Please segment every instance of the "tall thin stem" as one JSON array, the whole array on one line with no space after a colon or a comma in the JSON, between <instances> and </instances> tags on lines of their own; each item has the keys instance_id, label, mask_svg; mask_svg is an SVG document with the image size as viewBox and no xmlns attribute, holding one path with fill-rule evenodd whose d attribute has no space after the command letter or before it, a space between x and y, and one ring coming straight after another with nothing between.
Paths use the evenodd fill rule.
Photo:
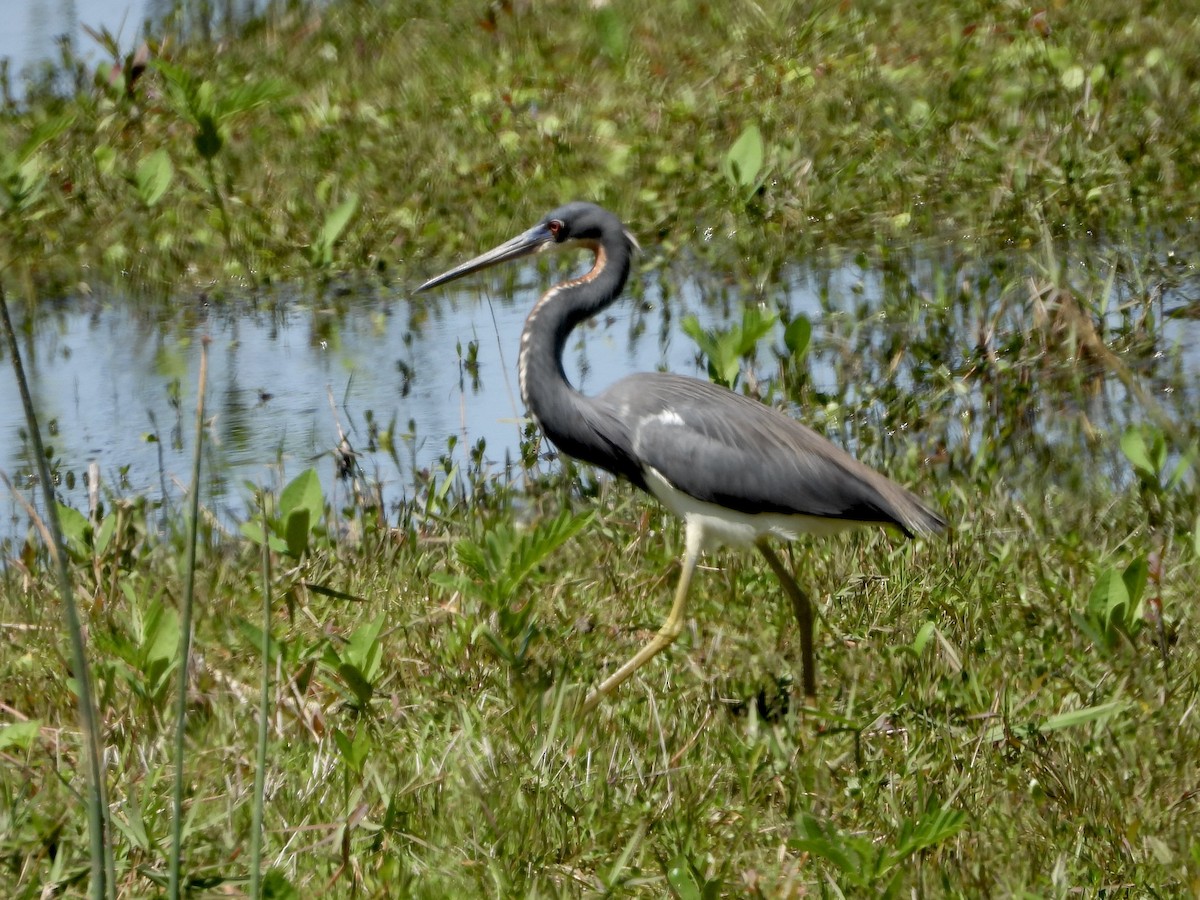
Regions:
<instances>
[{"instance_id":1,"label":"tall thin stem","mask_svg":"<svg viewBox=\"0 0 1200 900\"><path fill-rule=\"evenodd\" d=\"M251 884L250 897L257 900L261 893L261 871L263 815L270 690L270 638L271 600L269 529L265 491L262 496L262 577L263 585L262 630L262 669L261 673L258 741L255 776L253 816L251 839Z\"/></svg>"},{"instance_id":2,"label":"tall thin stem","mask_svg":"<svg viewBox=\"0 0 1200 900\"><path fill-rule=\"evenodd\" d=\"M93 703L91 680L82 625L73 590L49 467L42 442L35 412L2 285L0 285L0 314L32 444L45 501L45 518L52 540L49 550L56 564L59 591L66 614L73 670L77 687L78 706L87 762L89 836L91 863L91 896L97 900L107 897L115 898L115 866L109 839L109 813L106 796L99 715Z\"/></svg>"},{"instance_id":3,"label":"tall thin stem","mask_svg":"<svg viewBox=\"0 0 1200 900\"><path fill-rule=\"evenodd\" d=\"M180 643L178 657L179 668L174 749L175 773L173 799L172 846L169 867L169 897L176 900L180 897L180 873L182 852L184 763L186 714L187 709L197 544L198 539L200 482L203 441L204 407L207 373L207 348L209 341L207 336L201 341L201 348L196 416L196 432L192 476L185 586L181 615Z\"/></svg>"}]
</instances>

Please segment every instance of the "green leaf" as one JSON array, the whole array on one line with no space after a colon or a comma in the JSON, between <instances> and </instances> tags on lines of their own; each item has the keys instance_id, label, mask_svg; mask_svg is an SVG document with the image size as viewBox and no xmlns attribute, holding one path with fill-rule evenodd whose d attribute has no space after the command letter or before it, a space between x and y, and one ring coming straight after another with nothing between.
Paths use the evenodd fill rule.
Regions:
<instances>
[{"instance_id":1,"label":"green leaf","mask_svg":"<svg viewBox=\"0 0 1200 900\"><path fill-rule=\"evenodd\" d=\"M1198 514L1194 527L1193 540L1193 548L1197 557L1200 558L1200 514Z\"/></svg>"},{"instance_id":2,"label":"green leaf","mask_svg":"<svg viewBox=\"0 0 1200 900\"><path fill-rule=\"evenodd\" d=\"M165 149L160 148L144 158L138 166L135 175L135 182L139 198L148 208L156 205L168 189L173 178L173 167L169 156Z\"/></svg>"},{"instance_id":3,"label":"green leaf","mask_svg":"<svg viewBox=\"0 0 1200 900\"><path fill-rule=\"evenodd\" d=\"M344 661L356 667L367 681L373 681L378 674L381 666L382 646L379 637L385 623L385 616L381 614L373 622L367 623L357 628L351 636L342 655Z\"/></svg>"},{"instance_id":4,"label":"green leaf","mask_svg":"<svg viewBox=\"0 0 1200 900\"><path fill-rule=\"evenodd\" d=\"M261 106L282 101L291 94L291 90L284 82L277 79L269 78L264 80L243 82L227 90L214 103L216 113L222 121L227 120Z\"/></svg>"},{"instance_id":5,"label":"green leaf","mask_svg":"<svg viewBox=\"0 0 1200 900\"><path fill-rule=\"evenodd\" d=\"M6 751L9 747L27 751L39 734L41 720L33 719L28 721L14 723L0 727L0 751Z\"/></svg>"},{"instance_id":6,"label":"green leaf","mask_svg":"<svg viewBox=\"0 0 1200 900\"><path fill-rule=\"evenodd\" d=\"M285 526L285 536L287 551L291 556L298 558L302 556L307 549L310 526L310 513L308 509L300 508L294 510L287 515Z\"/></svg>"},{"instance_id":7,"label":"green leaf","mask_svg":"<svg viewBox=\"0 0 1200 900\"><path fill-rule=\"evenodd\" d=\"M152 605L144 621L138 653L139 668L144 679L144 687L149 694L157 696L167 686L169 674L175 669L178 659L181 630L179 616L175 609L156 601Z\"/></svg>"},{"instance_id":8,"label":"green leaf","mask_svg":"<svg viewBox=\"0 0 1200 900\"><path fill-rule=\"evenodd\" d=\"M1138 473L1145 478L1151 481L1157 481L1158 473L1151 459L1150 451L1147 446L1143 430L1136 426L1130 426L1123 434L1120 443L1122 451Z\"/></svg>"},{"instance_id":9,"label":"green leaf","mask_svg":"<svg viewBox=\"0 0 1200 900\"><path fill-rule=\"evenodd\" d=\"M57 508L61 532L67 545L68 552L77 557L86 557L91 555L89 540L91 527L87 517L77 510L59 503Z\"/></svg>"},{"instance_id":10,"label":"green leaf","mask_svg":"<svg viewBox=\"0 0 1200 900\"><path fill-rule=\"evenodd\" d=\"M1133 618L1140 618L1141 601L1148 578L1149 569L1148 560L1144 557L1139 557L1131 562L1122 575L1122 580L1126 588L1129 600L1128 615Z\"/></svg>"},{"instance_id":11,"label":"green leaf","mask_svg":"<svg viewBox=\"0 0 1200 900\"><path fill-rule=\"evenodd\" d=\"M750 306L744 309L740 328L735 327L731 330L735 337L735 347L738 357L744 357L753 354L760 340L772 331L778 320L778 313L774 310L756 306Z\"/></svg>"},{"instance_id":12,"label":"green leaf","mask_svg":"<svg viewBox=\"0 0 1200 900\"><path fill-rule=\"evenodd\" d=\"M1128 606L1130 598L1128 589L1122 577L1118 575L1115 569L1110 567L1103 572L1095 583L1088 602L1088 612L1105 627L1113 620L1114 612L1124 606Z\"/></svg>"},{"instance_id":13,"label":"green leaf","mask_svg":"<svg viewBox=\"0 0 1200 900\"><path fill-rule=\"evenodd\" d=\"M236 622L237 629L247 643L249 649L256 654L261 652L263 635L262 630L258 625L243 618L239 618ZM281 649L280 642L273 636L268 636L268 657L273 662L277 659Z\"/></svg>"},{"instance_id":14,"label":"green leaf","mask_svg":"<svg viewBox=\"0 0 1200 900\"><path fill-rule=\"evenodd\" d=\"M804 356L811 341L812 325L809 319L802 314L798 314L789 322L784 334L784 344L793 358L799 359Z\"/></svg>"},{"instance_id":15,"label":"green leaf","mask_svg":"<svg viewBox=\"0 0 1200 900\"><path fill-rule=\"evenodd\" d=\"M914 821L906 820L902 826L896 844L894 855L898 860L904 860L916 853L937 845L958 833L966 823L966 814L962 811L945 808L939 808L925 812Z\"/></svg>"},{"instance_id":16,"label":"green leaf","mask_svg":"<svg viewBox=\"0 0 1200 900\"><path fill-rule=\"evenodd\" d=\"M239 527L241 534L257 545L261 546L263 539L263 529L261 521L256 519L242 523ZM272 535L268 538L271 551L278 553L289 553L289 547L284 539Z\"/></svg>"},{"instance_id":17,"label":"green leaf","mask_svg":"<svg viewBox=\"0 0 1200 900\"><path fill-rule=\"evenodd\" d=\"M685 855L679 855L668 865L667 878L674 894L682 900L701 900L701 889L694 873L692 865Z\"/></svg>"},{"instance_id":18,"label":"green leaf","mask_svg":"<svg viewBox=\"0 0 1200 900\"><path fill-rule=\"evenodd\" d=\"M933 622L926 622L918 632L913 641L911 647L914 653L919 656L930 639L936 631L936 627Z\"/></svg>"},{"instance_id":19,"label":"green leaf","mask_svg":"<svg viewBox=\"0 0 1200 900\"><path fill-rule=\"evenodd\" d=\"M1181 455L1181 456L1167 483L1167 490L1173 490L1177 488L1191 469L1197 457L1198 451L1197 447L1194 445Z\"/></svg>"},{"instance_id":20,"label":"green leaf","mask_svg":"<svg viewBox=\"0 0 1200 900\"><path fill-rule=\"evenodd\" d=\"M713 357L718 353L714 335L702 327L697 317L693 315L687 315L681 321L681 329L695 342L702 353L709 358Z\"/></svg>"},{"instance_id":21,"label":"green leaf","mask_svg":"<svg viewBox=\"0 0 1200 900\"><path fill-rule=\"evenodd\" d=\"M355 773L360 774L372 747L369 734L366 728L360 727L353 740L340 730L334 729L334 741L342 757L347 764Z\"/></svg>"},{"instance_id":22,"label":"green leaf","mask_svg":"<svg viewBox=\"0 0 1200 900\"><path fill-rule=\"evenodd\" d=\"M204 112L197 117L196 125L197 129L194 139L194 146L202 159L210 160L216 157L223 145L223 140L216 121L212 114Z\"/></svg>"},{"instance_id":23,"label":"green leaf","mask_svg":"<svg viewBox=\"0 0 1200 900\"><path fill-rule=\"evenodd\" d=\"M115 531L117 523L117 514L111 513L103 519L99 528L96 532L93 538L93 546L94 552L98 555L102 555L106 549Z\"/></svg>"},{"instance_id":24,"label":"green leaf","mask_svg":"<svg viewBox=\"0 0 1200 900\"><path fill-rule=\"evenodd\" d=\"M374 693L374 688L370 681L366 678L357 666L347 663L343 663L337 667L338 674L353 693L360 705L365 706L369 703Z\"/></svg>"},{"instance_id":25,"label":"green leaf","mask_svg":"<svg viewBox=\"0 0 1200 900\"><path fill-rule=\"evenodd\" d=\"M619 62L626 57L629 41L629 24L627 20L627 16L605 5L598 8L595 14L596 22L596 28L604 54L612 61Z\"/></svg>"},{"instance_id":26,"label":"green leaf","mask_svg":"<svg viewBox=\"0 0 1200 900\"><path fill-rule=\"evenodd\" d=\"M34 126L29 135L21 145L17 153L18 162L25 162L38 150L47 143L57 137L74 123L75 113L67 113L59 116L53 116L39 122Z\"/></svg>"},{"instance_id":27,"label":"green leaf","mask_svg":"<svg viewBox=\"0 0 1200 900\"><path fill-rule=\"evenodd\" d=\"M155 601L151 607L144 623L140 650L142 659L146 663L165 662L173 659L178 650L180 634L180 624L177 612L160 601Z\"/></svg>"},{"instance_id":28,"label":"green leaf","mask_svg":"<svg viewBox=\"0 0 1200 900\"><path fill-rule=\"evenodd\" d=\"M1038 727L1038 731L1045 732L1059 730L1109 718L1122 712L1128 707L1128 703L1121 701L1112 702L1053 715L1044 720Z\"/></svg>"},{"instance_id":29,"label":"green leaf","mask_svg":"<svg viewBox=\"0 0 1200 900\"><path fill-rule=\"evenodd\" d=\"M1095 645L1102 648L1109 647L1112 643L1112 637L1104 631L1099 621L1091 615L1072 610L1071 619L1079 630ZM1001 726L994 726L1000 730L1000 736L1004 734ZM1001 739L998 736L995 740ZM989 740L994 739L989 736Z\"/></svg>"},{"instance_id":30,"label":"green leaf","mask_svg":"<svg viewBox=\"0 0 1200 900\"><path fill-rule=\"evenodd\" d=\"M765 153L762 135L757 125L751 125L746 127L725 156L723 163L724 172L727 179L744 194L749 193L756 187L758 177L762 169Z\"/></svg>"},{"instance_id":31,"label":"green leaf","mask_svg":"<svg viewBox=\"0 0 1200 900\"><path fill-rule=\"evenodd\" d=\"M316 265L329 265L333 260L333 248L358 207L359 199L357 194L350 194L344 201L328 213L325 221L310 251L310 259Z\"/></svg>"},{"instance_id":32,"label":"green leaf","mask_svg":"<svg viewBox=\"0 0 1200 900\"><path fill-rule=\"evenodd\" d=\"M279 506L280 515L285 517L297 509L307 509L310 515L310 524L315 524L324 512L324 498L318 474L314 468L309 468L294 478L284 489L280 497Z\"/></svg>"},{"instance_id":33,"label":"green leaf","mask_svg":"<svg viewBox=\"0 0 1200 900\"><path fill-rule=\"evenodd\" d=\"M796 823L797 836L787 842L792 849L820 857L833 865L853 884L860 887L869 884L875 873L871 860L876 856L869 838L859 838L852 835L841 835L831 828L827 830L811 813L802 813Z\"/></svg>"},{"instance_id":34,"label":"green leaf","mask_svg":"<svg viewBox=\"0 0 1200 900\"><path fill-rule=\"evenodd\" d=\"M262 900L299 900L300 895L297 889L292 885L283 872L277 869L270 869L264 876L262 884Z\"/></svg>"},{"instance_id":35,"label":"green leaf","mask_svg":"<svg viewBox=\"0 0 1200 900\"><path fill-rule=\"evenodd\" d=\"M1064 71L1060 77L1063 87L1067 90L1072 91L1077 90L1084 84L1085 78L1085 74L1082 66L1074 65Z\"/></svg>"}]
</instances>

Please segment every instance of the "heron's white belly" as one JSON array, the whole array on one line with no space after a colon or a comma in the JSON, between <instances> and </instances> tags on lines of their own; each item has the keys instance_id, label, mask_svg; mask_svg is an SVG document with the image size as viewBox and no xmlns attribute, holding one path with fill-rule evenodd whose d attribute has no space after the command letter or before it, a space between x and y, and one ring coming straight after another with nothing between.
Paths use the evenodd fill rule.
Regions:
<instances>
[{"instance_id":1,"label":"heron's white belly","mask_svg":"<svg viewBox=\"0 0 1200 900\"><path fill-rule=\"evenodd\" d=\"M776 513L753 514L737 512L715 504L699 500L675 488L657 470L648 467L644 472L648 489L666 508L690 524L694 522L701 526L705 550L724 545L743 548L752 546L759 537L771 536L793 541L801 534L827 535L837 533L862 524L853 521L795 514L791 515Z\"/></svg>"}]
</instances>

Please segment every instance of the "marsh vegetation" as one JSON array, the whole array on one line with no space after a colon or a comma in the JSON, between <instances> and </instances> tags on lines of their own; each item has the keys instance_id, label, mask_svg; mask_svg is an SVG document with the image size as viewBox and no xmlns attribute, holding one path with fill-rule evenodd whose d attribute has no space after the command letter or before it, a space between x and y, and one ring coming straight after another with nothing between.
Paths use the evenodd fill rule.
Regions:
<instances>
[{"instance_id":1,"label":"marsh vegetation","mask_svg":"<svg viewBox=\"0 0 1200 900\"><path fill-rule=\"evenodd\" d=\"M694 353L709 376L789 410L939 506L954 524L947 539L909 544L875 533L798 543L790 560L818 604L822 698L805 709L795 685L798 634L770 573L752 558L717 553L698 576L687 630L592 717L577 715L578 700L662 622L682 545L679 525L631 489L553 455L527 424L507 451L454 438L439 459L406 468L400 424L365 419L310 470L297 464L281 485L243 483L236 520L209 506L186 471L173 501L108 487L93 508L57 506L66 551L60 576L36 523L5 541L0 580L0 877L14 896L83 895L105 881L112 894L394 896L944 896L1184 895L1200 891L1200 657L1195 636L1200 557L1196 464L1200 137L1200 16L1168 4L1135 10L1108 0L1041 9L1011 4L541 3L395 2L284 10L209 42L160 36L96 69L64 58L70 92L37 88L0 111L0 282L24 335L61 299L103 295L186 319L198 305L305 304L335 319L360 298L392 303L419 326L408 290L449 262L499 242L566 198L589 198L617 211L645 245L627 300ZM69 656L64 593L78 606L102 753L108 851L89 846L87 741L79 727L80 661ZM356 450L373 450L410 480L402 500L384 503ZM543 264L493 286L523 303L561 270ZM180 420L201 448L212 423L191 420L202 383L179 380ZM688 277L718 314L692 321L672 309ZM470 393L473 360L467 343L444 354ZM180 847L180 884L169 875L173 845ZM795 307L799 282L816 306Z\"/></svg>"}]
</instances>

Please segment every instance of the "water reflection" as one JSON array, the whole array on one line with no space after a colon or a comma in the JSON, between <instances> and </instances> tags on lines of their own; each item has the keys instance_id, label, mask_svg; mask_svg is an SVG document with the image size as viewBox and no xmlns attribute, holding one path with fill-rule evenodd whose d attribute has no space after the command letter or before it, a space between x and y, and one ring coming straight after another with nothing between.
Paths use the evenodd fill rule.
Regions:
<instances>
[{"instance_id":1,"label":"water reflection","mask_svg":"<svg viewBox=\"0 0 1200 900\"><path fill-rule=\"evenodd\" d=\"M381 481L386 500L396 500L411 489L411 464L428 468L446 448L447 436L457 436L459 457L481 438L487 442L487 458L497 465L517 450L522 412L514 383L515 354L529 294L482 297L479 286L470 285L440 301L415 303L404 295L340 298L339 309L303 296L281 296L257 308L219 309L198 305L148 313L121 297L90 298L43 311L33 328L21 328L25 365L53 458L59 461L63 496L74 506L87 504L82 473L94 459L106 484L128 494L179 495L189 475L200 340L209 338L208 441L212 444L206 502L220 502L238 511L248 493L242 482L274 485L328 455L337 444L339 423L358 450L370 444L367 419L413 435L400 467L383 452L366 456L365 469ZM656 290L649 290L641 304L620 303L603 322L580 330L568 349L567 373L582 390L598 390L630 371L659 368L697 373L695 347L671 327L674 317L690 311L712 324L720 315L706 308L694 283L683 288L667 316ZM11 366L6 359L0 370L0 464L9 474L32 472ZM12 497L3 504L11 527L24 518ZM332 462L319 462L323 477L331 478ZM478 378L466 371L469 357Z\"/></svg>"},{"instance_id":2,"label":"water reflection","mask_svg":"<svg viewBox=\"0 0 1200 900\"><path fill-rule=\"evenodd\" d=\"M127 297L103 296L41 307L36 322L20 329L25 365L65 501L86 509L85 470L95 460L107 489L177 503L189 478L200 340L210 340L205 504L241 517L252 485L277 486L315 463L328 490L334 489L334 451L342 429L358 452L369 450L378 431L392 427L399 453L367 452L360 460L389 507L412 493L414 470L434 466L454 435L453 459L465 468L471 447L486 441L485 460L493 473L518 454L523 412L515 386L516 349L529 303L550 275L529 268L516 273L505 292L470 283L435 297L380 292L322 297L282 293L259 300L256 306L211 307L196 298L146 310ZM766 291L766 299L814 321L814 341L807 358L802 416L856 452L891 453L891 443L972 455L984 434L1005 444L1018 461L1032 429L1040 442L1073 439L1063 428L1074 403L1067 388L1038 390L1037 355L1022 349L1029 325L1027 309L1013 286L984 289L980 273L967 293L938 289L938 278L963 278L963 267L911 264L890 273L843 263L822 269L796 269ZM632 287L631 296L576 332L567 350L567 376L584 391L596 392L629 372L658 369L702 375L695 348L678 323L692 313L708 328L740 318L744 292L694 270ZM1200 369L1200 321L1162 319L1159 355L1137 364L1147 385L1178 411L1197 399L1164 395L1178 385L1192 386ZM27 486L33 469L11 365L2 358L0 375L0 468ZM1010 394L1022 379L981 374L976 362L983 333L991 327L993 364L1026 367L1032 380L1026 408ZM1136 414L1112 378L1085 415L1102 416L1110 429ZM19 504L0 487L0 538L22 532L27 523ZM765 351L758 360L759 375L773 376L777 362Z\"/></svg>"},{"instance_id":3,"label":"water reflection","mask_svg":"<svg viewBox=\"0 0 1200 900\"><path fill-rule=\"evenodd\" d=\"M16 76L29 75L39 67L59 62L59 45L65 41L74 53L86 59L99 58L100 49L84 28L98 32L107 31L117 38L123 52L130 52L142 38L147 24L171 22L184 34L196 31L207 38L214 27L225 28L269 7L271 0L215 0L181 5L178 0L10 0L4 4L5 27L0 28L0 58L8 61L10 72ZM179 16L180 7L190 16L186 21Z\"/></svg>"}]
</instances>

